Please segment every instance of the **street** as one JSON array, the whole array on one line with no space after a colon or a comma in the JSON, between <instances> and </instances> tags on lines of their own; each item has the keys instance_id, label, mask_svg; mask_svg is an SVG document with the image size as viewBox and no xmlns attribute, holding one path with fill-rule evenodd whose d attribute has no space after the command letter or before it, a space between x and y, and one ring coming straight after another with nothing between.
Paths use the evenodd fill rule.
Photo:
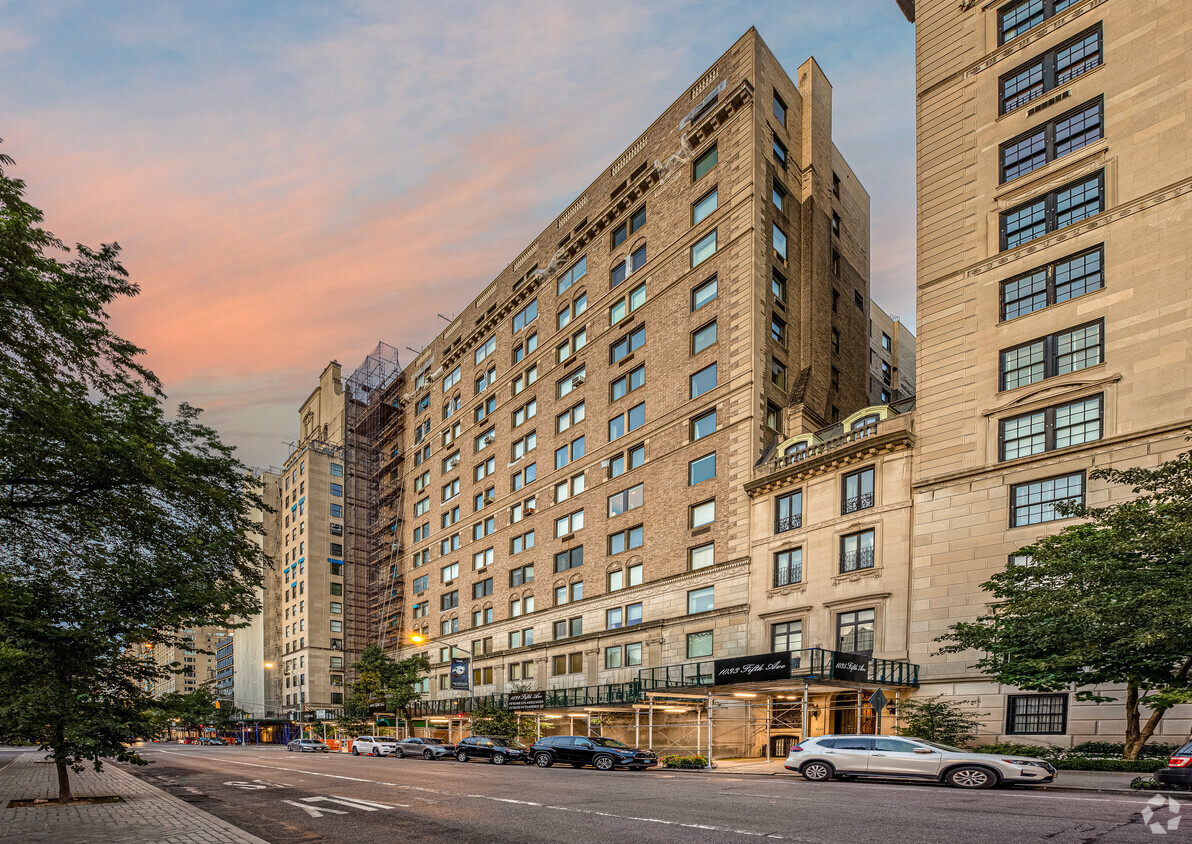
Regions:
<instances>
[{"instance_id":1,"label":"street","mask_svg":"<svg viewBox=\"0 0 1192 844\"><path fill-rule=\"evenodd\" d=\"M1140 814L1151 796L1015 789L967 792L940 786L856 782L808 783L793 777L756 777L658 771L601 773L593 769L552 768L351 756L346 754L296 754L274 746L209 748L160 744L142 749L149 767L127 768L156 786L274 844L294 842L388 842L397 840L471 842L740 842L759 837L798 842L851 842L872 840L980 844L984 842L1138 842L1155 840ZM1166 806L1152 820L1165 822L1172 816Z\"/></svg>"}]
</instances>

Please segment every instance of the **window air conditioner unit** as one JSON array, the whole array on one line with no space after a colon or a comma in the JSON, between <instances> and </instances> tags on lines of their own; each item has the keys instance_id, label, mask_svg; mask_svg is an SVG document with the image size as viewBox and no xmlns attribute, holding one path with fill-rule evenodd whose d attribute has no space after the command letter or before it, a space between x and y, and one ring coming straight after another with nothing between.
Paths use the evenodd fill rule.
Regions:
<instances>
[{"instance_id":1,"label":"window air conditioner unit","mask_svg":"<svg viewBox=\"0 0 1192 844\"><path fill-rule=\"evenodd\" d=\"M457 467L460 461L458 457L448 462L448 469L451 470Z\"/></svg>"},{"instance_id":2,"label":"window air conditioner unit","mask_svg":"<svg viewBox=\"0 0 1192 844\"><path fill-rule=\"evenodd\" d=\"M530 507L526 506L523 510L524 515L532 515L535 511L534 507Z\"/></svg>"},{"instance_id":3,"label":"window air conditioner unit","mask_svg":"<svg viewBox=\"0 0 1192 844\"><path fill-rule=\"evenodd\" d=\"M572 378L572 383L573 387L577 387L583 385L585 382L585 376L581 375L577 375Z\"/></svg>"},{"instance_id":4,"label":"window air conditioner unit","mask_svg":"<svg viewBox=\"0 0 1192 844\"><path fill-rule=\"evenodd\" d=\"M608 468L610 465L610 460L608 459L604 459L601 463L601 468Z\"/></svg>"},{"instance_id":5,"label":"window air conditioner unit","mask_svg":"<svg viewBox=\"0 0 1192 844\"><path fill-rule=\"evenodd\" d=\"M482 441L484 445L492 445L495 441L495 437L492 435L486 435Z\"/></svg>"}]
</instances>

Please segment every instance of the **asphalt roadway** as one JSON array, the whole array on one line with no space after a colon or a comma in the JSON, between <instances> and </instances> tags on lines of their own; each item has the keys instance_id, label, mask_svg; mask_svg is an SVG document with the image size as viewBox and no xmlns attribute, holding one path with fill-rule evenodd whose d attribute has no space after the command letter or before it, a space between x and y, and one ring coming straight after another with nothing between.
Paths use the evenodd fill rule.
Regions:
<instances>
[{"instance_id":1,"label":"asphalt roadway","mask_svg":"<svg viewBox=\"0 0 1192 844\"><path fill-rule=\"evenodd\" d=\"M657 771L636 772L515 765L410 759L355 757L345 754L301 754L270 746L214 747L151 745L141 751L150 766L128 769L157 786L272 843L315 842L358 844L401 841L500 842L734 842L738 844L765 838L794 842L923 842L927 844L1154 842L1142 812L1150 795L1107 794L1004 788L972 792L932 785L861 782L806 783L800 779ZM1186 829L1173 830L1164 841L1192 840L1192 817ZM1149 819L1167 826L1173 810L1165 805Z\"/></svg>"}]
</instances>

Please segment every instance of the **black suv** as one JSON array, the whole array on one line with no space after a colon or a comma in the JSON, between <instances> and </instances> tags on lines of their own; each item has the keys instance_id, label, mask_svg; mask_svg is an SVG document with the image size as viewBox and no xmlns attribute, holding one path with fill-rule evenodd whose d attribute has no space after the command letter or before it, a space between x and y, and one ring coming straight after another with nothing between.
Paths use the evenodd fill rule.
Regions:
<instances>
[{"instance_id":1,"label":"black suv","mask_svg":"<svg viewBox=\"0 0 1192 844\"><path fill-rule=\"evenodd\" d=\"M654 752L629 747L618 741L602 737L572 736L554 736L540 739L531 746L530 751L534 762L538 767L547 768L556 762L569 764L577 768L591 764L599 770L606 771L619 767L635 770L642 770L659 764Z\"/></svg>"},{"instance_id":2,"label":"black suv","mask_svg":"<svg viewBox=\"0 0 1192 844\"><path fill-rule=\"evenodd\" d=\"M455 756L459 762L466 762L473 758L488 758L495 764L502 765L508 762L517 762L532 763L532 756L527 748L514 739L494 736L470 736L463 739L456 745Z\"/></svg>"},{"instance_id":3,"label":"black suv","mask_svg":"<svg viewBox=\"0 0 1192 844\"><path fill-rule=\"evenodd\" d=\"M1154 776L1155 780L1161 783L1183 785L1192 785L1192 743L1188 743L1174 754L1169 760L1168 767L1156 771Z\"/></svg>"}]
</instances>

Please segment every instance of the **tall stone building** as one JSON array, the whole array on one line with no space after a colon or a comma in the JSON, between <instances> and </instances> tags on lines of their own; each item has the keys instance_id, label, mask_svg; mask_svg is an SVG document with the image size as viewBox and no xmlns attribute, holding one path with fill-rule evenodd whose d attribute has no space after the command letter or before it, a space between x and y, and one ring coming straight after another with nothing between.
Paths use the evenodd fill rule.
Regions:
<instances>
[{"instance_id":1,"label":"tall stone building","mask_svg":"<svg viewBox=\"0 0 1192 844\"><path fill-rule=\"evenodd\" d=\"M952 0L899 0L916 25L918 153L918 448L914 478L915 546L912 586L910 658L923 665L924 693L943 691L978 700L980 709L991 713L986 733L1057 740L1106 732L1120 736L1120 707L1078 703L1073 694L1028 694L982 682L969 667L972 655L934 656L934 639L955 623L987 612L990 597L979 586L1023 546L1070 523L1054 509L1061 500L1101 505L1129 493L1089 478L1093 467L1153 466L1185 449L1192 413L1190 227L1192 219L1192 22L1186 3L1115 0L1035 0L977 4ZM1172 735L1186 730L1188 711L1176 709L1163 726Z\"/></svg>"},{"instance_id":2,"label":"tall stone building","mask_svg":"<svg viewBox=\"0 0 1192 844\"><path fill-rule=\"evenodd\" d=\"M870 313L869 404L874 405L888 404L916 396L916 338L900 318L891 316L875 303L871 301Z\"/></svg>"},{"instance_id":3,"label":"tall stone building","mask_svg":"<svg viewBox=\"0 0 1192 844\"><path fill-rule=\"evenodd\" d=\"M172 668L171 673L154 681L146 690L158 698L170 693L185 694L195 691L201 686L210 684L214 690L216 675L216 652L218 643L227 638L228 632L225 628L209 627L194 627L178 631L187 642L176 647L162 644L154 645L141 645L141 659L147 664L154 664L159 668Z\"/></svg>"},{"instance_id":4,"label":"tall stone building","mask_svg":"<svg viewBox=\"0 0 1192 844\"><path fill-rule=\"evenodd\" d=\"M611 687L636 680L640 669L766 650L750 638L750 527L754 506L745 488L758 461L772 459L780 442L839 423L869 404L869 197L831 140L832 86L812 58L790 80L754 29L749 31L661 115L406 367L405 420L386 440L384 452L404 455L404 501L396 524L402 653L427 652L432 663L431 699L449 707L451 654L468 652L474 693L502 693L523 685L541 689Z\"/></svg>"}]
</instances>

